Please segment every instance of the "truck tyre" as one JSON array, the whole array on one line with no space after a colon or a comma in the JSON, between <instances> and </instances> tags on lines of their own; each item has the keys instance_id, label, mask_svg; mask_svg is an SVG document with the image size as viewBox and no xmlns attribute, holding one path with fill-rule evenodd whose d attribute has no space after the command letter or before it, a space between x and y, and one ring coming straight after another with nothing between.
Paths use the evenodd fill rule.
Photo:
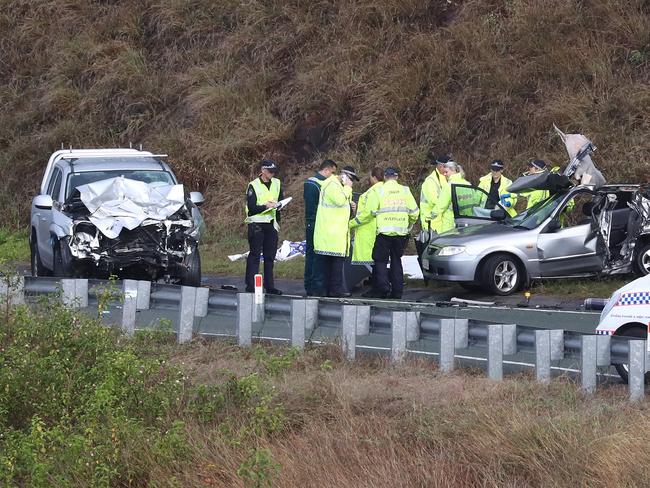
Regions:
<instances>
[{"instance_id":1,"label":"truck tyre","mask_svg":"<svg viewBox=\"0 0 650 488\"><path fill-rule=\"evenodd\" d=\"M634 265L636 273L640 276L644 276L650 274L650 243L647 242L641 246L635 253Z\"/></svg>"},{"instance_id":2,"label":"truck tyre","mask_svg":"<svg viewBox=\"0 0 650 488\"><path fill-rule=\"evenodd\" d=\"M69 278L74 276L72 261L72 255L68 246L59 240L54 244L53 253L53 273L55 277Z\"/></svg>"},{"instance_id":3,"label":"truck tyre","mask_svg":"<svg viewBox=\"0 0 650 488\"><path fill-rule=\"evenodd\" d=\"M517 291L522 282L523 274L515 258L506 254L496 254L487 258L482 269L482 283L486 290L494 294L502 296L510 295Z\"/></svg>"},{"instance_id":4,"label":"truck tyre","mask_svg":"<svg viewBox=\"0 0 650 488\"><path fill-rule=\"evenodd\" d=\"M639 324L635 326L628 328L620 334L616 333L615 335L624 337L628 337L638 339L647 339L647 330L643 325ZM624 383L628 383L629 377L629 364L625 363L620 364L614 364L614 366ZM650 383L650 372L645 374L645 382L646 384Z\"/></svg>"},{"instance_id":5,"label":"truck tyre","mask_svg":"<svg viewBox=\"0 0 650 488\"><path fill-rule=\"evenodd\" d=\"M31 273L33 277L51 276L51 271L44 267L38 250L38 246L35 234L33 234L30 244L30 251Z\"/></svg>"},{"instance_id":6,"label":"truck tyre","mask_svg":"<svg viewBox=\"0 0 650 488\"><path fill-rule=\"evenodd\" d=\"M201 261L198 247L194 247L193 252L185 257L184 264L185 268L182 274L180 282L184 286L188 286L197 287L201 286Z\"/></svg>"}]
</instances>

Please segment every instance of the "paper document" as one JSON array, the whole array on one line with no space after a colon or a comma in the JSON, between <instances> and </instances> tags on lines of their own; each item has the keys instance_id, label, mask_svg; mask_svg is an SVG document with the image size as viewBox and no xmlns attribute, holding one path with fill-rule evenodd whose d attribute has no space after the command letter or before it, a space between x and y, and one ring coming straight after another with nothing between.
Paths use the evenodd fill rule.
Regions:
<instances>
[{"instance_id":1,"label":"paper document","mask_svg":"<svg viewBox=\"0 0 650 488\"><path fill-rule=\"evenodd\" d=\"M277 203L276 208L278 210L283 209L286 205L292 201L292 197L288 197L282 200Z\"/></svg>"}]
</instances>

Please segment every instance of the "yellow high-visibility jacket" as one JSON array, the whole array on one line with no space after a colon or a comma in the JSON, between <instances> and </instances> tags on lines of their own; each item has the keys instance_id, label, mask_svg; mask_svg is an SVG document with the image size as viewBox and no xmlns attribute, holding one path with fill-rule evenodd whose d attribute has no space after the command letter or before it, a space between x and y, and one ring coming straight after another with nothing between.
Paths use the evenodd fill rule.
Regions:
<instances>
[{"instance_id":1,"label":"yellow high-visibility jacket","mask_svg":"<svg viewBox=\"0 0 650 488\"><path fill-rule=\"evenodd\" d=\"M373 264L372 253L377 233L376 219L369 208L377 198L376 191L384 182L378 182L361 195L358 202L357 211L357 216L349 221L349 229L355 229L355 236L351 262L356 265Z\"/></svg>"},{"instance_id":2,"label":"yellow high-visibility jacket","mask_svg":"<svg viewBox=\"0 0 650 488\"><path fill-rule=\"evenodd\" d=\"M512 205L506 208L509 215L514 217L517 213L514 207L517 201L517 195L512 193L507 192L506 188L508 188L512 183L512 181L506 177L502 175L500 179L498 191L500 197L505 194L509 193L511 195L508 199ZM484 190L489 193L492 179L491 173L480 178L478 187Z\"/></svg>"},{"instance_id":3,"label":"yellow high-visibility jacket","mask_svg":"<svg viewBox=\"0 0 650 488\"><path fill-rule=\"evenodd\" d=\"M437 232L441 233L453 229L455 225L453 209L452 205L451 192L452 185L472 185L459 173L455 173L450 176L448 182L449 184L444 187L441 192L437 202L432 212L435 216L432 226Z\"/></svg>"},{"instance_id":4,"label":"yellow high-visibility jacket","mask_svg":"<svg viewBox=\"0 0 650 488\"><path fill-rule=\"evenodd\" d=\"M352 195L351 187L342 185L337 176L333 175L322 183L314 232L314 251L318 254L342 257L348 256L349 250L349 231L348 224L350 217L350 203Z\"/></svg>"},{"instance_id":5,"label":"yellow high-visibility jacket","mask_svg":"<svg viewBox=\"0 0 650 488\"><path fill-rule=\"evenodd\" d=\"M423 182L420 194L420 219L422 228L424 231L433 230L439 232L438 229L433 228L433 223L435 216L432 212L435 205L443 188L449 185L446 178L435 169Z\"/></svg>"}]
</instances>

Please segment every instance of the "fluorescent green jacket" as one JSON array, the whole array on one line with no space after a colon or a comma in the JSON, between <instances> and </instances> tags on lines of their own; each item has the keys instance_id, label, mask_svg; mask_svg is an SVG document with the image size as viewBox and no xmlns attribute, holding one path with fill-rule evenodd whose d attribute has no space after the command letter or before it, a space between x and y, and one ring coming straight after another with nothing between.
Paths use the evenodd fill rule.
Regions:
<instances>
[{"instance_id":1,"label":"fluorescent green jacket","mask_svg":"<svg viewBox=\"0 0 650 488\"><path fill-rule=\"evenodd\" d=\"M354 219L359 225L370 221L373 217L376 218L377 233L392 236L407 236L418 217L419 211L418 206L408 186L401 185L395 180L387 180L370 197L367 204L370 211L358 216Z\"/></svg>"},{"instance_id":2,"label":"fluorescent green jacket","mask_svg":"<svg viewBox=\"0 0 650 488\"><path fill-rule=\"evenodd\" d=\"M373 264L372 253L377 233L376 220L369 207L376 205L377 196L376 192L383 184L383 182L378 182L361 195L358 202L357 211L357 216L349 221L349 229L355 229L355 235L354 244L352 252L352 264L360 265L365 264ZM362 221L366 223L361 224Z\"/></svg>"},{"instance_id":3,"label":"fluorescent green jacket","mask_svg":"<svg viewBox=\"0 0 650 488\"><path fill-rule=\"evenodd\" d=\"M278 200L280 192L280 180L272 177L270 188L267 188L258 177L250 183L255 192L257 200L256 201L257 205L262 205L271 200ZM248 216L248 205L246 205L246 216L245 223L269 223L273 221L275 229L279 231L279 225L277 224L276 209L269 209L258 214L250 216Z\"/></svg>"},{"instance_id":4,"label":"fluorescent green jacket","mask_svg":"<svg viewBox=\"0 0 650 488\"><path fill-rule=\"evenodd\" d=\"M342 257L348 256L349 250L349 231L348 224L350 216L350 204L352 193L351 187L342 185L337 176L333 175L322 183L314 232L314 251L318 254Z\"/></svg>"},{"instance_id":5,"label":"fluorescent green jacket","mask_svg":"<svg viewBox=\"0 0 650 488\"><path fill-rule=\"evenodd\" d=\"M527 202L526 209L528 209L540 202L548 199L550 195L548 190L533 190L521 195L526 198Z\"/></svg>"},{"instance_id":6,"label":"fluorescent green jacket","mask_svg":"<svg viewBox=\"0 0 650 488\"><path fill-rule=\"evenodd\" d=\"M471 185L468 181L464 179L460 173L455 173L450 176L448 182L449 184L444 187L443 188L432 212L435 214L435 218L432 224L432 229L440 233L453 229L455 226L451 195L451 187L458 184Z\"/></svg>"},{"instance_id":7,"label":"fluorescent green jacket","mask_svg":"<svg viewBox=\"0 0 650 488\"><path fill-rule=\"evenodd\" d=\"M429 230L431 224L435 217L432 212L434 207L443 188L449 185L446 178L435 169L423 182L420 194L420 217L422 229L426 231ZM431 230L436 230L432 226Z\"/></svg>"},{"instance_id":8,"label":"fluorescent green jacket","mask_svg":"<svg viewBox=\"0 0 650 488\"><path fill-rule=\"evenodd\" d=\"M484 190L489 193L492 179L491 173L490 173L480 178L478 187ZM504 194L509 193L506 189L512 184L512 181L506 177L502 175L500 181L498 191L500 197ZM514 217L517 213L514 207L515 207L517 200L517 195L510 193L510 196L508 199L512 205L506 208L509 215Z\"/></svg>"}]
</instances>

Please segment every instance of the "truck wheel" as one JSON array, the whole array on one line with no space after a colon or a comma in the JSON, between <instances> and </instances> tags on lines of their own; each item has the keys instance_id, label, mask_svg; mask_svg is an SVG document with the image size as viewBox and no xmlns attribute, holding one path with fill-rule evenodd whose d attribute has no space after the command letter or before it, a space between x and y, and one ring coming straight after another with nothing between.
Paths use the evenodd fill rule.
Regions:
<instances>
[{"instance_id":1,"label":"truck wheel","mask_svg":"<svg viewBox=\"0 0 650 488\"><path fill-rule=\"evenodd\" d=\"M30 243L31 265L31 273L33 277L51 276L51 271L45 268L41 260L35 235L33 235Z\"/></svg>"},{"instance_id":2,"label":"truck wheel","mask_svg":"<svg viewBox=\"0 0 650 488\"><path fill-rule=\"evenodd\" d=\"M510 295L517 291L522 281L522 273L514 257L504 254L497 254L489 257L483 265L482 274L482 282L485 288L492 293L497 295L504 296Z\"/></svg>"},{"instance_id":3,"label":"truck wheel","mask_svg":"<svg viewBox=\"0 0 650 488\"><path fill-rule=\"evenodd\" d=\"M53 250L53 273L55 277L62 277L66 278L73 277L74 275L72 263L72 256L69 248L64 242L63 244L60 240L55 243Z\"/></svg>"},{"instance_id":4,"label":"truck wheel","mask_svg":"<svg viewBox=\"0 0 650 488\"><path fill-rule=\"evenodd\" d=\"M182 273L181 280L181 285L186 286L198 287L201 286L201 262L198 247L194 247L193 252L186 257L184 263L185 269Z\"/></svg>"},{"instance_id":5,"label":"truck wheel","mask_svg":"<svg viewBox=\"0 0 650 488\"><path fill-rule=\"evenodd\" d=\"M634 265L636 271L638 275L643 276L650 274L650 243L646 243L641 246L635 254Z\"/></svg>"},{"instance_id":6,"label":"truck wheel","mask_svg":"<svg viewBox=\"0 0 650 488\"><path fill-rule=\"evenodd\" d=\"M647 332L645 328L640 324L637 326L631 327L627 329L620 334L615 334L618 336L633 338L638 339L647 339ZM623 381L623 382L628 383L629 377L629 364L625 363L620 364L614 364L616 370ZM645 382L646 384L650 383L650 372L645 374Z\"/></svg>"}]
</instances>

